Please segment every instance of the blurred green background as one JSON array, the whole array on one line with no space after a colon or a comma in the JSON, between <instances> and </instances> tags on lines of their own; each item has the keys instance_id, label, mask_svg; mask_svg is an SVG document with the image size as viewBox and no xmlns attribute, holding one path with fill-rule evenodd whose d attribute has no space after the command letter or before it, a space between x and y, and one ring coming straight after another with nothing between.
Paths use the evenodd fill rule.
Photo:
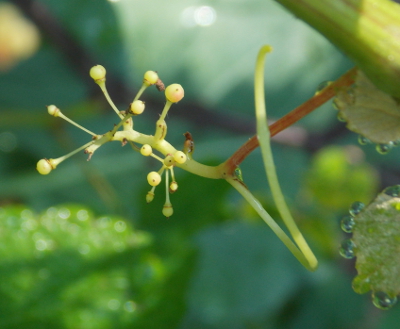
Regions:
<instances>
[{"instance_id":1,"label":"blurred green background","mask_svg":"<svg viewBox=\"0 0 400 329\"><path fill-rule=\"evenodd\" d=\"M125 109L140 86L144 71L156 70L165 84L180 83L185 89L185 98L172 108L168 116L168 140L179 149L184 141L183 133L190 131L196 144L195 159L206 164L217 164L223 161L254 133L253 74L257 51L265 43L275 47L266 64L266 96L270 118L277 119L312 96L321 82L336 79L353 65L322 37L271 0L148 1L58 0L0 2L0 328L64 328L68 329L145 328L235 329L282 328L396 328L400 315L399 307L386 312L373 308L369 295L356 295L350 285L355 274L354 262L338 257L338 246L345 237L339 226L339 221L353 201L369 202L382 187L399 183L399 149L384 156L377 154L373 145L358 147L356 135L346 130L328 103L275 138L273 150L282 188L303 232L320 259L320 268L314 273L307 272L257 216L225 182L200 178L179 170L175 171L180 190L171 196L175 214L168 221L161 213L164 197L163 188L156 189L156 199L150 204L145 203L147 172L158 169L157 163L115 143L104 145L88 163L82 152L62 164L48 176L41 176L34 170L40 158L57 158L90 141L86 134L61 120L48 116L45 105L56 104L67 116L100 135L111 129L117 118L87 73L92 65L101 64L106 67L108 90L120 109ZM279 219L271 199L260 156L257 149L241 164L244 180L274 218ZM147 134L153 134L154 123L162 109L164 96L151 88L141 98L148 104L145 113L135 119L135 129Z\"/></svg>"}]
</instances>

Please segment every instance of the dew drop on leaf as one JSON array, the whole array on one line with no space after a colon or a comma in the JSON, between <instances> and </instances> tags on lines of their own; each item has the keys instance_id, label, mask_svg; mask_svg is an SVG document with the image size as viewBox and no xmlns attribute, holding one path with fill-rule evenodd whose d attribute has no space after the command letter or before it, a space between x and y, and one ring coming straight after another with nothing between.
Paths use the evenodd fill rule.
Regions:
<instances>
[{"instance_id":1,"label":"dew drop on leaf","mask_svg":"<svg viewBox=\"0 0 400 329\"><path fill-rule=\"evenodd\" d=\"M384 144L377 144L376 147L376 151L381 154L386 154L392 149L393 145L393 144L391 141L390 143Z\"/></svg>"},{"instance_id":2,"label":"dew drop on leaf","mask_svg":"<svg viewBox=\"0 0 400 329\"><path fill-rule=\"evenodd\" d=\"M393 147L397 147L400 146L400 140L395 140L391 142L393 146Z\"/></svg>"},{"instance_id":3,"label":"dew drop on leaf","mask_svg":"<svg viewBox=\"0 0 400 329\"><path fill-rule=\"evenodd\" d=\"M355 216L361 212L364 209L365 205L364 203L357 201L352 204L349 209L349 212L351 216Z\"/></svg>"},{"instance_id":4,"label":"dew drop on leaf","mask_svg":"<svg viewBox=\"0 0 400 329\"><path fill-rule=\"evenodd\" d=\"M380 309L386 310L390 308L397 303L397 296L392 297L387 294L388 293L382 292L374 292L372 295L372 301L375 306Z\"/></svg>"},{"instance_id":5,"label":"dew drop on leaf","mask_svg":"<svg viewBox=\"0 0 400 329\"><path fill-rule=\"evenodd\" d=\"M395 186L391 186L384 189L383 192L384 193L387 195L394 197L399 197L400 193L400 185L393 185Z\"/></svg>"},{"instance_id":6,"label":"dew drop on leaf","mask_svg":"<svg viewBox=\"0 0 400 329\"><path fill-rule=\"evenodd\" d=\"M371 141L367 138L361 135L359 135L358 140L359 144L362 145L366 145L371 143Z\"/></svg>"},{"instance_id":7,"label":"dew drop on leaf","mask_svg":"<svg viewBox=\"0 0 400 329\"><path fill-rule=\"evenodd\" d=\"M322 82L318 85L316 90L315 95L317 95L324 89L329 86L332 82L330 81L324 81Z\"/></svg>"},{"instance_id":8,"label":"dew drop on leaf","mask_svg":"<svg viewBox=\"0 0 400 329\"><path fill-rule=\"evenodd\" d=\"M349 233L351 233L353 229L355 222L353 217L349 215L346 215L348 216L343 217L341 221L341 228L344 232Z\"/></svg>"},{"instance_id":9,"label":"dew drop on leaf","mask_svg":"<svg viewBox=\"0 0 400 329\"><path fill-rule=\"evenodd\" d=\"M350 239L347 239L343 241L339 250L340 255L343 257L347 259L351 259L355 257L355 253L354 252L355 246L354 242Z\"/></svg>"}]
</instances>

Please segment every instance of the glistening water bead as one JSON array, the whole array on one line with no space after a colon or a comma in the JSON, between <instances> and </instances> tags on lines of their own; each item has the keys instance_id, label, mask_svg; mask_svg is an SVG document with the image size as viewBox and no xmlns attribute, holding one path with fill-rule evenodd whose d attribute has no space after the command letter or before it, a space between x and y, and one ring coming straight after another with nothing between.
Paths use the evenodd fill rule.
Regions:
<instances>
[{"instance_id":1,"label":"glistening water bead","mask_svg":"<svg viewBox=\"0 0 400 329\"><path fill-rule=\"evenodd\" d=\"M318 95L320 92L331 84L333 83L330 81L324 81L322 82L318 85L316 90L315 95Z\"/></svg>"},{"instance_id":2,"label":"glistening water bead","mask_svg":"<svg viewBox=\"0 0 400 329\"><path fill-rule=\"evenodd\" d=\"M359 135L358 140L359 144L362 145L366 145L371 143L371 141L367 138L361 135Z\"/></svg>"},{"instance_id":3,"label":"glistening water bead","mask_svg":"<svg viewBox=\"0 0 400 329\"><path fill-rule=\"evenodd\" d=\"M376 151L381 154L386 154L393 148L393 144L394 143L390 142L386 144L377 144L376 147Z\"/></svg>"},{"instance_id":4,"label":"glistening water bead","mask_svg":"<svg viewBox=\"0 0 400 329\"><path fill-rule=\"evenodd\" d=\"M394 306L397 302L397 296L392 297L387 294L388 293L382 292L374 292L372 295L372 301L375 306L380 309L385 310L389 309Z\"/></svg>"},{"instance_id":5,"label":"glistening water bead","mask_svg":"<svg viewBox=\"0 0 400 329\"><path fill-rule=\"evenodd\" d=\"M341 244L341 248L340 246L339 252L341 256L347 259L351 259L355 257L355 253L354 252L355 246L354 242L350 239L345 239Z\"/></svg>"},{"instance_id":6,"label":"glistening water bead","mask_svg":"<svg viewBox=\"0 0 400 329\"><path fill-rule=\"evenodd\" d=\"M355 216L361 212L364 208L365 207L364 203L357 201L350 206L349 211L349 212L351 216Z\"/></svg>"},{"instance_id":7,"label":"glistening water bead","mask_svg":"<svg viewBox=\"0 0 400 329\"><path fill-rule=\"evenodd\" d=\"M383 192L384 193L387 195L394 197L399 197L400 195L400 185L393 185L395 186L391 186L384 189Z\"/></svg>"},{"instance_id":8,"label":"glistening water bead","mask_svg":"<svg viewBox=\"0 0 400 329\"><path fill-rule=\"evenodd\" d=\"M344 232L349 233L351 233L353 229L355 222L353 217L349 215L348 215L344 217L343 217L341 221L341 228Z\"/></svg>"}]
</instances>

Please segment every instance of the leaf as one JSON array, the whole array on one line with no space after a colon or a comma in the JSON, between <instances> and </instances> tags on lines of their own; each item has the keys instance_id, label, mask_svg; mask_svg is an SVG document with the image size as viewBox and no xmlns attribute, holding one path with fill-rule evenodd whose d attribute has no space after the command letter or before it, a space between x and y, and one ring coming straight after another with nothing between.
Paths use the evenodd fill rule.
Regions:
<instances>
[{"instance_id":1,"label":"leaf","mask_svg":"<svg viewBox=\"0 0 400 329\"><path fill-rule=\"evenodd\" d=\"M0 328L80 328L85 329L130 328L139 321L140 316L135 313L138 307L144 313L152 309L159 299L159 290L165 279L166 268L161 259L148 250L152 242L152 236L145 232L136 230L124 219L111 216L94 217L91 211L82 206L72 205L50 207L40 215L23 206L6 207L0 208L0 293L2 297L0 312Z\"/></svg>"},{"instance_id":2,"label":"leaf","mask_svg":"<svg viewBox=\"0 0 400 329\"><path fill-rule=\"evenodd\" d=\"M346 241L353 248L354 254L357 258L356 267L358 274L353 281L353 288L358 293L365 293L372 289L375 306L382 308L388 308L392 305L385 305L379 304L379 301L386 300L385 303L395 302L397 296L400 292L400 195L400 185L387 188L377 196L375 200L354 217L353 236L351 240Z\"/></svg>"},{"instance_id":3,"label":"leaf","mask_svg":"<svg viewBox=\"0 0 400 329\"><path fill-rule=\"evenodd\" d=\"M398 100L380 90L367 78L363 72L359 70L355 79L355 84L348 89L339 91L334 101L339 111L339 116L347 122L348 129L362 135L375 143L386 144L400 139L400 105Z\"/></svg>"},{"instance_id":4,"label":"leaf","mask_svg":"<svg viewBox=\"0 0 400 329\"><path fill-rule=\"evenodd\" d=\"M348 199L366 200L370 200L375 194L378 184L378 177L375 169L363 160L364 154L358 147L352 146L343 147L337 146L330 146L322 149L314 156L311 167L306 176L306 185L308 194L316 201L324 207L331 211L335 211L348 208Z\"/></svg>"}]
</instances>

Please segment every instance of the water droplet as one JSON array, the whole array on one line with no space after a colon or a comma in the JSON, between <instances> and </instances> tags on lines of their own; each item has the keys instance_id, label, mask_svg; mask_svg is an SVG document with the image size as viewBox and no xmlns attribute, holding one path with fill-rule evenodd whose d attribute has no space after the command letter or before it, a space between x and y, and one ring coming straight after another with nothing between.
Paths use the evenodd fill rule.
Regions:
<instances>
[{"instance_id":1,"label":"water droplet","mask_svg":"<svg viewBox=\"0 0 400 329\"><path fill-rule=\"evenodd\" d=\"M99 228L105 229L109 227L111 223L111 219L108 217L102 217L98 219Z\"/></svg>"},{"instance_id":2,"label":"water droplet","mask_svg":"<svg viewBox=\"0 0 400 329\"><path fill-rule=\"evenodd\" d=\"M396 140L391 142L393 146L393 147L397 147L400 146L400 139Z\"/></svg>"},{"instance_id":3,"label":"water droplet","mask_svg":"<svg viewBox=\"0 0 400 329\"><path fill-rule=\"evenodd\" d=\"M59 210L57 214L60 218L64 219L68 219L70 217L71 213L69 209L67 208L63 208L59 209Z\"/></svg>"},{"instance_id":4,"label":"water droplet","mask_svg":"<svg viewBox=\"0 0 400 329\"><path fill-rule=\"evenodd\" d=\"M119 300L115 299L111 299L108 303L108 307L112 310L116 310L120 307L120 303L121 304Z\"/></svg>"},{"instance_id":5,"label":"water droplet","mask_svg":"<svg viewBox=\"0 0 400 329\"><path fill-rule=\"evenodd\" d=\"M125 222L120 220L118 221L114 224L114 227L115 231L120 232L120 233L125 231L127 226Z\"/></svg>"},{"instance_id":6,"label":"water droplet","mask_svg":"<svg viewBox=\"0 0 400 329\"><path fill-rule=\"evenodd\" d=\"M376 151L381 154L386 154L393 148L393 144L394 143L390 142L386 144L377 144L376 147Z\"/></svg>"},{"instance_id":7,"label":"water droplet","mask_svg":"<svg viewBox=\"0 0 400 329\"><path fill-rule=\"evenodd\" d=\"M354 252L355 246L354 242L350 239L347 239L343 241L339 250L340 255L343 257L347 259L351 259L355 257L355 253Z\"/></svg>"},{"instance_id":8,"label":"water droplet","mask_svg":"<svg viewBox=\"0 0 400 329\"><path fill-rule=\"evenodd\" d=\"M47 247L47 242L45 240L41 239L35 242L35 246L37 250L42 251L46 249Z\"/></svg>"},{"instance_id":9,"label":"water droplet","mask_svg":"<svg viewBox=\"0 0 400 329\"><path fill-rule=\"evenodd\" d=\"M89 217L89 214L87 210L83 209L82 209L78 211L76 215L78 219L78 220L82 221L86 221Z\"/></svg>"},{"instance_id":10,"label":"water droplet","mask_svg":"<svg viewBox=\"0 0 400 329\"><path fill-rule=\"evenodd\" d=\"M361 135L358 137L358 141L360 145L366 145L371 143L371 141L367 138Z\"/></svg>"},{"instance_id":11,"label":"water droplet","mask_svg":"<svg viewBox=\"0 0 400 329\"><path fill-rule=\"evenodd\" d=\"M344 217L343 217L341 221L341 228L344 232L349 233L351 233L353 229L355 222L353 217L348 215Z\"/></svg>"},{"instance_id":12,"label":"water droplet","mask_svg":"<svg viewBox=\"0 0 400 329\"><path fill-rule=\"evenodd\" d=\"M236 167L234 171L234 177L241 182L243 182L243 179L242 172L240 168L241 167Z\"/></svg>"},{"instance_id":13,"label":"water droplet","mask_svg":"<svg viewBox=\"0 0 400 329\"><path fill-rule=\"evenodd\" d=\"M350 215L354 217L355 216L361 212L364 209L365 205L364 203L357 201L350 206L349 211Z\"/></svg>"},{"instance_id":14,"label":"water droplet","mask_svg":"<svg viewBox=\"0 0 400 329\"><path fill-rule=\"evenodd\" d=\"M324 89L329 86L332 82L330 81L324 81L322 82L318 85L316 90L315 95L317 95Z\"/></svg>"},{"instance_id":15,"label":"water droplet","mask_svg":"<svg viewBox=\"0 0 400 329\"><path fill-rule=\"evenodd\" d=\"M47 209L46 214L48 217L53 218L57 215L57 208L53 207L51 207Z\"/></svg>"},{"instance_id":16,"label":"water droplet","mask_svg":"<svg viewBox=\"0 0 400 329\"><path fill-rule=\"evenodd\" d=\"M384 189L383 192L384 193L390 196L395 197L399 197L400 193L400 185L393 185L395 186L391 186Z\"/></svg>"},{"instance_id":17,"label":"water droplet","mask_svg":"<svg viewBox=\"0 0 400 329\"><path fill-rule=\"evenodd\" d=\"M359 294L363 294L371 290L371 284L369 275L358 275L353 279L352 284L352 286L355 292Z\"/></svg>"},{"instance_id":18,"label":"water droplet","mask_svg":"<svg viewBox=\"0 0 400 329\"><path fill-rule=\"evenodd\" d=\"M397 300L397 296L392 297L387 294L388 293L382 292L374 292L372 295L372 301L375 306L380 309L385 310L389 309L394 305L396 304Z\"/></svg>"},{"instance_id":19,"label":"water droplet","mask_svg":"<svg viewBox=\"0 0 400 329\"><path fill-rule=\"evenodd\" d=\"M135 302L131 301L127 301L124 305L125 312L126 311L131 313L135 311L137 307L137 304Z\"/></svg>"},{"instance_id":20,"label":"water droplet","mask_svg":"<svg viewBox=\"0 0 400 329\"><path fill-rule=\"evenodd\" d=\"M25 220L28 220L33 218L33 213L32 211L28 209L25 209L21 211L21 218Z\"/></svg>"},{"instance_id":21,"label":"water droplet","mask_svg":"<svg viewBox=\"0 0 400 329\"><path fill-rule=\"evenodd\" d=\"M346 122L346 120L341 112L338 112L337 117L337 119L341 122Z\"/></svg>"}]
</instances>

